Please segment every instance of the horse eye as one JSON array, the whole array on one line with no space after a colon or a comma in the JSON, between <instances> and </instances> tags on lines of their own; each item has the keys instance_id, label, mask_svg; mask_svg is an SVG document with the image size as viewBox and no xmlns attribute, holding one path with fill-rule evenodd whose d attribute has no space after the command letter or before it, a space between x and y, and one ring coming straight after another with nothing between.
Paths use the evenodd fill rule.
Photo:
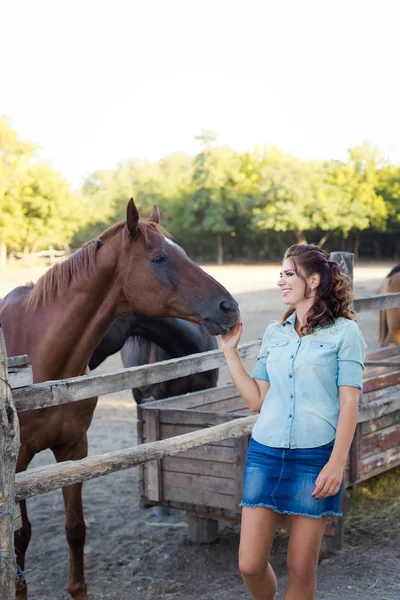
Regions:
<instances>
[{"instance_id":1,"label":"horse eye","mask_svg":"<svg viewBox=\"0 0 400 600\"><path fill-rule=\"evenodd\" d=\"M153 263L160 264L165 263L167 259L166 256L162 255L157 255L151 259Z\"/></svg>"}]
</instances>

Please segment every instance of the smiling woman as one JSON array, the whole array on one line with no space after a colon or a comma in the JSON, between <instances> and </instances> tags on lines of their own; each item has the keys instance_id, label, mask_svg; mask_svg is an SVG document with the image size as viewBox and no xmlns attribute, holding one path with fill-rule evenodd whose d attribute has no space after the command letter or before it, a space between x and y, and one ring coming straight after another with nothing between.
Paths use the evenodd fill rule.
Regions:
<instances>
[{"instance_id":1,"label":"smiling woman","mask_svg":"<svg viewBox=\"0 0 400 600\"><path fill-rule=\"evenodd\" d=\"M352 297L349 280L323 250L313 245L299 244L289 248L285 254L279 282L284 304L289 305L280 322L272 323L265 332L253 378L245 371L236 349L241 335L241 324L237 324L230 333L222 337L222 346L234 383L252 411L261 411L253 430L244 473L243 508L239 563L244 581L255 600L275 600L278 583L268 559L280 514L290 515L291 528L288 555L288 583L285 598L315 598L317 561L327 516L340 516L340 495L344 469L357 421L358 401L362 384L365 344L350 307Z\"/></svg>"}]
</instances>

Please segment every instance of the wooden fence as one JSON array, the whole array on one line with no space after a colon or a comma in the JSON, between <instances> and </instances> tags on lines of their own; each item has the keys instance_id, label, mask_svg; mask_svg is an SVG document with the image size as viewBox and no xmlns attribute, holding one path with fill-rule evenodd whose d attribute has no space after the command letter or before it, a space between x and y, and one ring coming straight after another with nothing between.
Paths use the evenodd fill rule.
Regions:
<instances>
[{"instance_id":1,"label":"wooden fence","mask_svg":"<svg viewBox=\"0 0 400 600\"><path fill-rule=\"evenodd\" d=\"M34 469L15 475L15 468L19 445L19 432L17 411L30 410L78 401L98 395L110 393L168 380L219 367L225 364L223 353L217 350L151 365L118 370L111 372L37 384L23 385L30 374L30 368L27 364L27 357L7 358L4 340L0 329L0 599L11 600L15 595L15 561L13 545L14 517L14 503L18 500L45 493L70 484L99 477L115 471L126 469L157 459L177 454L198 446L250 434L258 415L238 419L202 430L139 446L87 458ZM400 397L387 398L383 397L360 408L359 423L400 409ZM400 307L400 294L386 294L367 298L358 298L354 303L355 312ZM239 352L242 359L256 358L261 341L240 345ZM348 253L335 253L334 258L352 278L352 255Z\"/></svg>"}]
</instances>

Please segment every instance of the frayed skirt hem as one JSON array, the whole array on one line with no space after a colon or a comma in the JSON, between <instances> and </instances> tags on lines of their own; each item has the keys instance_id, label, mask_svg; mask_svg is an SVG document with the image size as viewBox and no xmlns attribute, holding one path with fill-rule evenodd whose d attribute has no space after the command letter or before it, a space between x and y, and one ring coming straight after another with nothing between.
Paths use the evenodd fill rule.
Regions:
<instances>
[{"instance_id":1,"label":"frayed skirt hem","mask_svg":"<svg viewBox=\"0 0 400 600\"><path fill-rule=\"evenodd\" d=\"M305 516L311 518L317 519L326 516L338 517L342 517L344 513L340 512L328 511L318 514L318 515L298 512L281 510L271 505L260 503L252 504L244 502L241 502L239 506L244 507L252 508L261 507L268 508L279 514L297 516Z\"/></svg>"}]
</instances>

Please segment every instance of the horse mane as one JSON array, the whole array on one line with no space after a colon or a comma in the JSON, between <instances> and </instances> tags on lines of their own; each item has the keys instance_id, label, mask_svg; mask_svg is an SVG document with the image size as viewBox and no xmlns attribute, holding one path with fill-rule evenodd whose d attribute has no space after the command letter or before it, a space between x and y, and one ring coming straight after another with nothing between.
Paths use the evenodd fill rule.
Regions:
<instances>
[{"instance_id":1,"label":"horse mane","mask_svg":"<svg viewBox=\"0 0 400 600\"><path fill-rule=\"evenodd\" d=\"M84 246L75 252L67 259L62 262L56 264L52 267L38 280L36 284L31 283L27 285L33 289L27 301L27 309L32 311L48 305L57 297L66 292L73 280L90 275L95 270L97 250L108 240L116 235L123 229L126 224L125 219L111 226L104 231L96 238L84 244ZM146 221L138 220L136 239L140 236L144 239L146 246L152 248L152 233L160 234L167 237L171 237L168 233L162 226L151 221Z\"/></svg>"},{"instance_id":2,"label":"horse mane","mask_svg":"<svg viewBox=\"0 0 400 600\"><path fill-rule=\"evenodd\" d=\"M388 278L394 275L395 273L400 272L400 264L396 266L390 271L391 272L387 275L387 279Z\"/></svg>"}]
</instances>

